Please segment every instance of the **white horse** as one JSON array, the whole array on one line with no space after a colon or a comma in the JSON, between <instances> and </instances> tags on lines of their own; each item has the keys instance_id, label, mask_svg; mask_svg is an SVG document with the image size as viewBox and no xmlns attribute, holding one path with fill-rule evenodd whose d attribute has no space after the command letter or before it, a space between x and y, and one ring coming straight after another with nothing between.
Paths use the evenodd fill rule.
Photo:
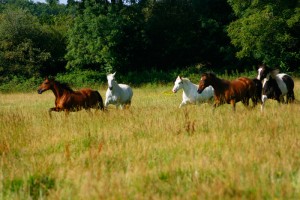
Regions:
<instances>
[{"instance_id":1,"label":"white horse","mask_svg":"<svg viewBox=\"0 0 300 200\"><path fill-rule=\"evenodd\" d=\"M107 75L108 84L108 88L106 92L106 96L105 105L106 109L109 104L117 105L116 106L116 108L120 107L122 110L124 107L125 106L126 107L131 105L131 101L133 94L131 87L125 84L119 84L115 81L115 77L116 71L115 73Z\"/></svg>"},{"instance_id":2,"label":"white horse","mask_svg":"<svg viewBox=\"0 0 300 200\"><path fill-rule=\"evenodd\" d=\"M214 97L214 90L212 86L207 86L200 95L197 91L198 87L197 85L192 83L189 79L178 76L174 84L174 86L172 90L175 93L182 88L183 89L182 100L181 104L179 105L179 109L180 108L188 103L196 104L197 103L202 103L211 101Z\"/></svg>"}]
</instances>

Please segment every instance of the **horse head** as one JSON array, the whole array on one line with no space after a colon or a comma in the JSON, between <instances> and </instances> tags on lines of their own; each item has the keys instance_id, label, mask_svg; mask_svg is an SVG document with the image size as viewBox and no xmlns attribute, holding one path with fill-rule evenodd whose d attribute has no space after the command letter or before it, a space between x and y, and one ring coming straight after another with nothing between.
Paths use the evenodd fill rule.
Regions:
<instances>
[{"instance_id":1,"label":"horse head","mask_svg":"<svg viewBox=\"0 0 300 200\"><path fill-rule=\"evenodd\" d=\"M37 89L38 94L41 94L46 91L52 88L54 83L54 79L46 77L42 84L39 86L38 91Z\"/></svg>"},{"instance_id":2,"label":"horse head","mask_svg":"<svg viewBox=\"0 0 300 200\"><path fill-rule=\"evenodd\" d=\"M111 91L113 88L113 81L115 80L115 76L116 72L112 74L108 74L107 77L108 83L108 87Z\"/></svg>"},{"instance_id":3,"label":"horse head","mask_svg":"<svg viewBox=\"0 0 300 200\"><path fill-rule=\"evenodd\" d=\"M212 81L212 79L216 78L216 75L213 73L209 72L207 73L203 73L201 76L200 82L199 83L197 92L200 94L201 94L204 89L210 85L211 85Z\"/></svg>"},{"instance_id":4,"label":"horse head","mask_svg":"<svg viewBox=\"0 0 300 200\"><path fill-rule=\"evenodd\" d=\"M183 82L182 78L179 76L178 76L174 84L173 90L172 88L173 93L175 93L180 89L182 88Z\"/></svg>"},{"instance_id":5,"label":"horse head","mask_svg":"<svg viewBox=\"0 0 300 200\"><path fill-rule=\"evenodd\" d=\"M260 65L258 69L258 74L257 79L261 81L265 79L266 77L268 80L270 74L272 76L272 78L276 78L275 77L279 72L279 70L277 69L273 69L269 67L264 64L262 65Z\"/></svg>"}]
</instances>

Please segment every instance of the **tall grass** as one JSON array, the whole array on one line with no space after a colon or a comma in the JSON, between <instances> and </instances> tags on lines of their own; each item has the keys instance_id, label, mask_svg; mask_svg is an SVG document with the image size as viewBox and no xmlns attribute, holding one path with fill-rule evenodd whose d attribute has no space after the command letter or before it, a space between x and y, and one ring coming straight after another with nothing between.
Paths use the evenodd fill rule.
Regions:
<instances>
[{"instance_id":1,"label":"tall grass","mask_svg":"<svg viewBox=\"0 0 300 200\"><path fill-rule=\"evenodd\" d=\"M181 93L171 94L172 84L163 86L134 88L132 107L128 110L117 110L112 105L107 112L96 112L91 115L84 111L72 113L67 117L62 113L53 113L53 119L49 118L47 110L54 105L54 96L50 91L42 94L30 93L0 94L0 199L168 199L300 199L300 193L300 105L279 105L273 100L268 101L263 114L258 107L250 111L238 102L235 114L229 104L213 110L211 104L192 105L179 109ZM296 82L296 97L300 97L300 81ZM104 88L99 90L104 99Z\"/></svg>"}]
</instances>

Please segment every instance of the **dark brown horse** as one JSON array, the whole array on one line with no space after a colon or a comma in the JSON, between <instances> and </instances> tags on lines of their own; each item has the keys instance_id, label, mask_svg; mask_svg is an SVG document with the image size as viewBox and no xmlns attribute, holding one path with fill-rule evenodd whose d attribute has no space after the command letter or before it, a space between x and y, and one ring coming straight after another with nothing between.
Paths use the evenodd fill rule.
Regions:
<instances>
[{"instance_id":1,"label":"dark brown horse","mask_svg":"<svg viewBox=\"0 0 300 200\"><path fill-rule=\"evenodd\" d=\"M210 73L203 73L200 80L197 92L200 93L208 86L211 85L214 89L214 97L215 101L214 103L214 107L227 103L232 105L235 112L235 107L237 102L241 101L245 106L249 107L249 100L251 99L253 103L253 108L260 100L260 94L257 90L260 86L256 87L256 83L250 79L245 77L241 77L235 80L231 81L226 80L218 78L214 73L208 72ZM260 90L261 92L261 87Z\"/></svg>"},{"instance_id":2,"label":"dark brown horse","mask_svg":"<svg viewBox=\"0 0 300 200\"><path fill-rule=\"evenodd\" d=\"M57 111L55 112L65 111L67 115L70 111L78 111L82 109L90 110L92 108L104 110L104 107L102 98L99 92L94 90L88 89L82 89L78 91L74 91L70 88L68 84L62 83L59 82L53 79L47 78L46 78L40 86L37 91L40 94L48 90L52 90L56 98L55 99L55 107L49 109L49 114L51 118L51 111Z\"/></svg>"}]
</instances>

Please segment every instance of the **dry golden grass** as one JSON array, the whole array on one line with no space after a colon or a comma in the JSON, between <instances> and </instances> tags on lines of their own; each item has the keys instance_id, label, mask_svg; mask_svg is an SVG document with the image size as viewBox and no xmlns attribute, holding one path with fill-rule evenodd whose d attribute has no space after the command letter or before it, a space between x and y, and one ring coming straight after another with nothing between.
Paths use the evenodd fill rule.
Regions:
<instances>
[{"instance_id":1,"label":"dry golden grass","mask_svg":"<svg viewBox=\"0 0 300 200\"><path fill-rule=\"evenodd\" d=\"M210 104L191 105L181 109L177 108L181 101L181 91L177 94L170 93L172 85L154 88L150 87L135 88L132 106L129 110L117 110L112 105L107 112L97 112L91 115L84 111L72 113L67 117L62 113L53 113L53 118L49 119L47 110L54 105L54 96L50 91L40 95L35 93L21 94L0 94L0 199L37 199L41 198L54 199L233 199L300 199L300 105L279 105L273 100L268 101L264 113L260 113L260 106L248 111L239 102L235 114L229 105L224 105L213 111ZM300 98L300 81L296 82L296 97ZM100 93L104 97L105 91L101 88Z\"/></svg>"}]
</instances>

